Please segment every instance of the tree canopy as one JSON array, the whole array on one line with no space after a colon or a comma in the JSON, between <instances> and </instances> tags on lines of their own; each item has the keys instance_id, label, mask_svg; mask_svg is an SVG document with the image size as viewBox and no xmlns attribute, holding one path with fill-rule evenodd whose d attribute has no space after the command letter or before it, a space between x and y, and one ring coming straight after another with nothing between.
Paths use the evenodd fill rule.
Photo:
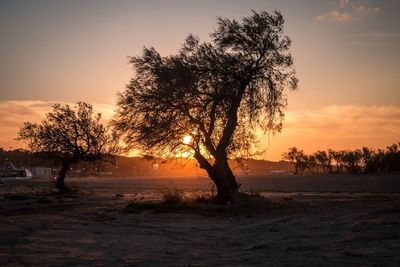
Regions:
<instances>
[{"instance_id":1,"label":"tree canopy","mask_svg":"<svg viewBox=\"0 0 400 267\"><path fill-rule=\"evenodd\" d=\"M111 160L118 150L118 140L101 122L101 113L95 114L91 105L83 102L78 102L73 108L68 105L54 104L52 112L46 113L46 118L40 123L25 122L19 131L17 140L26 142L30 150L34 152L46 153L52 157L58 159L62 164L58 179L58 184L60 191L65 190L64 179L70 164L80 161Z\"/></svg>"},{"instance_id":2,"label":"tree canopy","mask_svg":"<svg viewBox=\"0 0 400 267\"><path fill-rule=\"evenodd\" d=\"M292 56L289 50L292 41L283 32L284 19L280 12L266 13L268 12L253 12L251 16L243 18L241 22L224 18L217 18L217 27L211 35L211 42L202 42L192 34L188 35L177 55L161 56L153 47L145 48L142 55L129 58L136 73L127 86L125 91L119 94L118 107L115 124L128 147L163 155L178 154L184 151L191 151L200 164L209 174L218 187L217 177L226 176L232 187L238 187L227 163L227 158L236 156L244 151L251 150L256 139L255 132L258 126L266 131L277 132L282 128L283 110L286 105L285 89L295 89L297 85ZM182 138L188 135L192 137L191 143L183 143Z\"/></svg>"}]
</instances>

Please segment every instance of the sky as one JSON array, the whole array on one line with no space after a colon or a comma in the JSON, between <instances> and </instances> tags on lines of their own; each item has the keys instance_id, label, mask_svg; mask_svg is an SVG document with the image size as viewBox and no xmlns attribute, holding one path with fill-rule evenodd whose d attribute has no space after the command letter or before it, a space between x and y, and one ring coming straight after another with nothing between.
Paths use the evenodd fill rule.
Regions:
<instances>
[{"instance_id":1,"label":"sky","mask_svg":"<svg viewBox=\"0 0 400 267\"><path fill-rule=\"evenodd\" d=\"M397 13L400 8L400 1L394 0L307 0L301 1L291 0L249 0L245 1L227 0L200 1L178 0L117 1L87 0L11 1L1 0L0 5L0 146L6 149L23 147L14 140L23 121L40 121L55 102L64 103L89 102L108 119L112 116L118 92L122 91L134 73L128 62L128 56L140 55L144 46L153 46L163 55L175 54L188 34L192 33L207 41L218 16L239 20L255 11L281 11L285 19L285 32L293 41L291 49L299 81L299 90L287 92L288 104L282 132L260 138L265 151L260 157L271 160L280 160L282 152L294 145L308 153L321 149L352 149L367 146L374 148L383 148L400 140L400 17Z\"/></svg>"}]
</instances>

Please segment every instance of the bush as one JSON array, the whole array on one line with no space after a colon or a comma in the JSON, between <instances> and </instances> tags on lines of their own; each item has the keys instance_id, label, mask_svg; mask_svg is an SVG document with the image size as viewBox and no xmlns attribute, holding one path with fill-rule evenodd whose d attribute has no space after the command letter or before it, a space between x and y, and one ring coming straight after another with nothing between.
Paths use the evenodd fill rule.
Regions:
<instances>
[{"instance_id":1,"label":"bush","mask_svg":"<svg viewBox=\"0 0 400 267\"><path fill-rule=\"evenodd\" d=\"M182 191L175 188L169 189L171 188L167 188L161 192L163 201L166 204L174 204L181 203L183 200L183 193Z\"/></svg>"}]
</instances>

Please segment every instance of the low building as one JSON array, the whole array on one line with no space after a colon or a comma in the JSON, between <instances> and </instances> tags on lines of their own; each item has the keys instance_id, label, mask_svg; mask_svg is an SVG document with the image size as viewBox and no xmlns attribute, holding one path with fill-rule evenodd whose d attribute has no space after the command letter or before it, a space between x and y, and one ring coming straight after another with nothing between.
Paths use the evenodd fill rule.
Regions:
<instances>
[{"instance_id":1,"label":"low building","mask_svg":"<svg viewBox=\"0 0 400 267\"><path fill-rule=\"evenodd\" d=\"M16 168L14 164L10 161L7 158L4 162L0 162L0 177L11 177L28 178L32 177L31 173L29 170L22 167L20 168Z\"/></svg>"}]
</instances>

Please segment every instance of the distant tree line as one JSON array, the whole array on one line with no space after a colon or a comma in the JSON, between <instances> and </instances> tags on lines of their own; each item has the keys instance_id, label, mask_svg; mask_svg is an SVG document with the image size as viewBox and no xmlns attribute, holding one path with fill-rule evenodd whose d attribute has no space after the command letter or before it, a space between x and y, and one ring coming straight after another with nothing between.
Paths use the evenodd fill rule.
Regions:
<instances>
[{"instance_id":1,"label":"distant tree line","mask_svg":"<svg viewBox=\"0 0 400 267\"><path fill-rule=\"evenodd\" d=\"M54 160L48 157L43 153L35 153L28 150L23 149L19 148L15 149L10 149L8 150L0 147L0 162L9 161L13 162L16 167L26 167L28 168L33 166L50 167L56 166Z\"/></svg>"},{"instance_id":2,"label":"distant tree line","mask_svg":"<svg viewBox=\"0 0 400 267\"><path fill-rule=\"evenodd\" d=\"M295 174L307 172L316 173L341 173L346 172L355 174L364 173L392 172L396 171L400 171L400 143L390 145L385 149L379 149L375 150L364 146L362 149L350 150L342 150L336 151L329 149L326 151L320 150L308 155L303 151L295 147L289 148L288 152L282 154L283 159L290 161L294 164Z\"/></svg>"}]
</instances>

